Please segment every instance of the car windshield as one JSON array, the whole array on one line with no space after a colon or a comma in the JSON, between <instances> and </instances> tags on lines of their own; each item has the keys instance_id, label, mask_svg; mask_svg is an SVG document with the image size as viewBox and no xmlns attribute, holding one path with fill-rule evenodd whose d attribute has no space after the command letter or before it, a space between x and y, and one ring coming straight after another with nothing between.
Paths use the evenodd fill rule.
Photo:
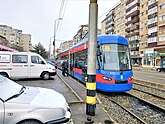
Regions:
<instances>
[{"instance_id":1,"label":"car windshield","mask_svg":"<svg viewBox=\"0 0 165 124\"><path fill-rule=\"evenodd\" d=\"M21 90L23 86L16 83L0 75L0 98L5 101L6 100L15 95L20 93L20 89Z\"/></svg>"},{"instance_id":2,"label":"car windshield","mask_svg":"<svg viewBox=\"0 0 165 124\"><path fill-rule=\"evenodd\" d=\"M105 70L109 70L120 71L129 70L131 69L130 56L128 46L116 44L105 44L107 45L102 45L103 65L103 69Z\"/></svg>"}]
</instances>

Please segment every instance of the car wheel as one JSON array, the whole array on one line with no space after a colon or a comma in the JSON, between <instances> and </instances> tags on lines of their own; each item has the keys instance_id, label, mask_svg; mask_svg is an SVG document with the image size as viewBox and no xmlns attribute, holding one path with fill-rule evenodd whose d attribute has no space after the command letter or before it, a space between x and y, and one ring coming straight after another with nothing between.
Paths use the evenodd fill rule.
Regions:
<instances>
[{"instance_id":1,"label":"car wheel","mask_svg":"<svg viewBox=\"0 0 165 124\"><path fill-rule=\"evenodd\" d=\"M6 73L0 73L2 76L9 78L8 74Z\"/></svg>"},{"instance_id":2,"label":"car wheel","mask_svg":"<svg viewBox=\"0 0 165 124\"><path fill-rule=\"evenodd\" d=\"M157 72L161 72L161 68L160 70L158 67Z\"/></svg>"},{"instance_id":3,"label":"car wheel","mask_svg":"<svg viewBox=\"0 0 165 124\"><path fill-rule=\"evenodd\" d=\"M50 74L48 72L44 72L42 75L42 77L44 80L48 80L50 78Z\"/></svg>"},{"instance_id":4,"label":"car wheel","mask_svg":"<svg viewBox=\"0 0 165 124\"><path fill-rule=\"evenodd\" d=\"M17 124L43 124L41 122L34 120L26 120L24 121L23 121Z\"/></svg>"}]
</instances>

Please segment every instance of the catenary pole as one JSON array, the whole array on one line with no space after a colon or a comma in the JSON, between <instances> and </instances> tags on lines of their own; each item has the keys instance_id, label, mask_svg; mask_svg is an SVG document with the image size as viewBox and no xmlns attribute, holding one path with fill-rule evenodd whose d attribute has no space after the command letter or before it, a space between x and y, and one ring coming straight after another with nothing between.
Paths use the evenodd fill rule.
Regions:
<instances>
[{"instance_id":1,"label":"catenary pole","mask_svg":"<svg viewBox=\"0 0 165 124\"><path fill-rule=\"evenodd\" d=\"M90 0L89 11L89 37L88 49L87 70L87 78L86 87L87 91L86 100L86 112L87 118L86 123L93 123L94 121L93 116L95 116L96 100L96 56L97 38L97 29L98 13L98 9L97 0Z\"/></svg>"},{"instance_id":2,"label":"catenary pole","mask_svg":"<svg viewBox=\"0 0 165 124\"><path fill-rule=\"evenodd\" d=\"M54 60L55 62L55 54L56 50L55 52L56 42L56 21L58 20L62 20L64 18L57 18L59 19L55 19L54 22L54 40L53 44L54 48L53 52Z\"/></svg>"}]
</instances>

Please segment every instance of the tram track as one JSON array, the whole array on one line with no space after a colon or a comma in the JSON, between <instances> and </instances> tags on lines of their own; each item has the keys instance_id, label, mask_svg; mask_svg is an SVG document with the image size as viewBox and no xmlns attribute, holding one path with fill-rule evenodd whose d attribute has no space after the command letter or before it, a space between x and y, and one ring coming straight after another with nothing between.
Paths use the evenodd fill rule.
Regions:
<instances>
[{"instance_id":1,"label":"tram track","mask_svg":"<svg viewBox=\"0 0 165 124\"><path fill-rule=\"evenodd\" d=\"M136 84L134 85L132 90L127 92L128 93L132 95L137 96L137 97L142 99L145 100L145 101L150 103L165 111L165 91L163 90L162 90L148 86L144 85Z\"/></svg>"},{"instance_id":2,"label":"tram track","mask_svg":"<svg viewBox=\"0 0 165 124\"><path fill-rule=\"evenodd\" d=\"M124 124L148 124L153 123L160 124L165 123L165 113L164 106L158 106L156 103L154 106L152 99L149 103L147 100L142 100L142 98L140 97L136 97L136 95L132 95L132 94L128 92L129 93L115 94L111 95L111 93L108 94L104 93L97 92L97 96L96 97L98 102L102 108L106 111L107 115L115 121L115 123ZM156 97L160 94L164 94L164 90L157 89L152 87L150 87L146 86L149 88L152 88L148 90L144 89L138 87L132 88L131 92L137 92L137 94L141 94L139 92L147 94L146 98L150 95L156 98L151 98L154 99L160 99L156 101L157 103L161 99L164 100L164 96ZM85 90L86 90L85 84L83 84L74 79L71 78L72 82L72 85L75 84L77 85L76 87L80 87L78 85L79 85L84 88L82 89ZM73 90L80 98L82 97L81 94L78 94L76 93L80 91L75 89L75 86L70 86ZM69 104L80 103L86 103L79 99L80 100L76 101L69 102ZM155 90L154 92L158 92L154 96L153 90ZM63 80L67 83L67 79L64 78ZM161 101L160 104L161 103L165 104ZM147 92L150 91L149 93Z\"/></svg>"},{"instance_id":3,"label":"tram track","mask_svg":"<svg viewBox=\"0 0 165 124\"><path fill-rule=\"evenodd\" d=\"M107 112L108 112L113 119L119 123L126 124L130 124L134 123L141 124L151 124L149 123L160 124L165 123L164 117L165 118L164 110L160 109L161 108L157 109L157 107L150 104L136 97L126 93L122 94L106 94L98 93L98 95L101 101L106 107Z\"/></svg>"}]
</instances>

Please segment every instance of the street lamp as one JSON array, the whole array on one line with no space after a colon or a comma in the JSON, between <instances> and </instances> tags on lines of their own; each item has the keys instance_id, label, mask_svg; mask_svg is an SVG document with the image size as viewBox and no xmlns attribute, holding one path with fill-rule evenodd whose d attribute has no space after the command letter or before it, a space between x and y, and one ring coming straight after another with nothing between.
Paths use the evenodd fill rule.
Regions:
<instances>
[{"instance_id":1,"label":"street lamp","mask_svg":"<svg viewBox=\"0 0 165 124\"><path fill-rule=\"evenodd\" d=\"M57 18L59 19L55 19L54 22L54 45L53 43L54 47L54 51L53 53L54 57L54 61L55 59L55 46L56 34L56 21L58 20L62 20L64 18Z\"/></svg>"}]
</instances>

